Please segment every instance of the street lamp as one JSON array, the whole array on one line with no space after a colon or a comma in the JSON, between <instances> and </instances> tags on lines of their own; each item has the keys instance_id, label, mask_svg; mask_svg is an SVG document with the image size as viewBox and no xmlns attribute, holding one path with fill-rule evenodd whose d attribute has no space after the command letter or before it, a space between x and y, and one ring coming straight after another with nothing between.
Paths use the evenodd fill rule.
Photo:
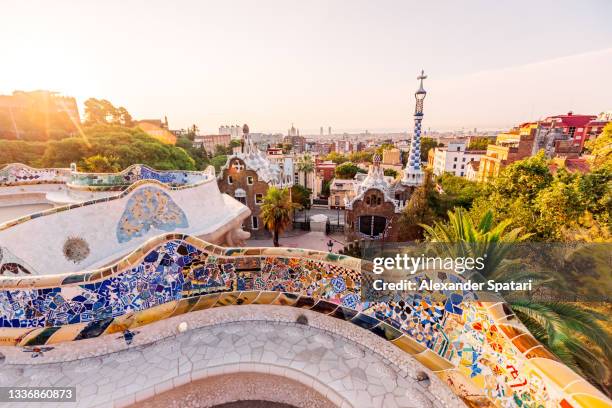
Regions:
<instances>
[{"instance_id":1,"label":"street lamp","mask_svg":"<svg viewBox=\"0 0 612 408\"><path fill-rule=\"evenodd\" d=\"M333 243L331 239L330 239L327 244L329 252L332 252L333 247Z\"/></svg>"}]
</instances>

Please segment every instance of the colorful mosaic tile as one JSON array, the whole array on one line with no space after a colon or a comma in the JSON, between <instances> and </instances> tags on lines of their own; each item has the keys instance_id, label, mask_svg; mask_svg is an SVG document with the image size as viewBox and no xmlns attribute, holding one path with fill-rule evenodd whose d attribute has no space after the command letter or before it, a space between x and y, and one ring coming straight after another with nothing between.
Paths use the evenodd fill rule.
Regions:
<instances>
[{"instance_id":1,"label":"colorful mosaic tile","mask_svg":"<svg viewBox=\"0 0 612 408\"><path fill-rule=\"evenodd\" d=\"M158 171L144 165L137 164L129 167L119 173L83 173L73 172L71 176L69 184L75 186L104 187L123 187L128 186L140 180L155 180L170 186L182 186L199 182L212 177L207 172L182 171Z\"/></svg>"},{"instance_id":2,"label":"colorful mosaic tile","mask_svg":"<svg viewBox=\"0 0 612 408\"><path fill-rule=\"evenodd\" d=\"M8 248L0 246L0 275L15 274L24 274L28 275L34 273L34 269L30 266L26 264L23 260L17 257L10 252Z\"/></svg>"},{"instance_id":3,"label":"colorful mosaic tile","mask_svg":"<svg viewBox=\"0 0 612 408\"><path fill-rule=\"evenodd\" d=\"M4 285L0 299L0 340L14 333L14 343L34 352L43 352L42 346L52 345L55 338L80 340L119 332L128 344L139 326L174 315L225 305L256 304L274 304L305 308L353 323L393 343L433 371L470 405L508 407L590 406L577 403L550 377L555 375L554 367L564 367L549 354L522 354L539 345L504 305L479 302L473 293L460 291L422 292L375 303L362 302L360 292L362 279L355 259L346 257L328 258L327 254L307 250L270 248L220 248L189 237L169 234L164 240L154 241L121 262L118 266L89 273L77 273L61 278L62 284L48 287L28 288L27 277L12 287ZM605 403L605 398L591 386L588 392ZM524 350L511 341L518 337L526 340ZM443 279L456 279L437 272L436 277ZM570 372L572 381L583 381ZM85 324L74 329L76 323Z\"/></svg>"},{"instance_id":4,"label":"colorful mosaic tile","mask_svg":"<svg viewBox=\"0 0 612 408\"><path fill-rule=\"evenodd\" d=\"M117 227L117 238L120 243L129 241L133 238L143 236L152 228L170 232L178 228L185 228L189 226L187 218L184 212L173 200L169 195L160 189L155 187L145 187L135 192L130 198Z\"/></svg>"},{"instance_id":5,"label":"colorful mosaic tile","mask_svg":"<svg viewBox=\"0 0 612 408\"><path fill-rule=\"evenodd\" d=\"M7 165L0 169L0 186L39 184L51 184L64 183L69 179L70 173L70 169L63 169L45 168L37 169L21 164L16 163Z\"/></svg>"}]
</instances>

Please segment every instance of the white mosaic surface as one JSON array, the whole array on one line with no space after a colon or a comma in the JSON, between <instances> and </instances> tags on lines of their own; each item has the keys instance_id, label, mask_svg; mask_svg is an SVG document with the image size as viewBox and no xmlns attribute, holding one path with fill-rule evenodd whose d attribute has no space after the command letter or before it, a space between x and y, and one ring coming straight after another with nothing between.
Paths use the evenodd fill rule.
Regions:
<instances>
[{"instance_id":1,"label":"white mosaic surface","mask_svg":"<svg viewBox=\"0 0 612 408\"><path fill-rule=\"evenodd\" d=\"M464 405L432 373L428 373L430 380L420 382L415 379L419 373L426 372L412 358L376 336L345 322L308 311L286 307L256 305L217 308L174 318L144 327L127 349L123 341L114 336L60 345L34 360L25 353L10 353L0 368L0 386L77 386L78 404L61 404L62 407L77 406L124 406L149 398L190 382L224 374L258 372L291 378L314 389L337 406L348 407L439 407ZM309 320L309 326L294 323L298 314L304 314ZM178 334L176 327L184 320L191 330ZM66 361L69 349L76 360ZM42 404L21 404L17 406L50 406ZM264 312L268 321L259 320Z\"/></svg>"}]
</instances>

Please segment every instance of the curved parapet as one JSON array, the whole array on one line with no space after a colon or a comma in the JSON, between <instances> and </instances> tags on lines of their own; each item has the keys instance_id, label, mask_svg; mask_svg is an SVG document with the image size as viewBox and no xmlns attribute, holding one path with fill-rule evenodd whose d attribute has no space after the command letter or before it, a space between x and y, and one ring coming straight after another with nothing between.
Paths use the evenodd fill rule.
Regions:
<instances>
[{"instance_id":1,"label":"curved parapet","mask_svg":"<svg viewBox=\"0 0 612 408\"><path fill-rule=\"evenodd\" d=\"M135 164L130 166L118 173L100 173L72 172L67 185L71 188L78 189L115 191L124 189L136 182L142 180L155 180L172 187L192 185L214 178L214 167L211 175L210 170L211 166L205 171L194 171L172 170L166 171L153 169L148 166L140 164Z\"/></svg>"},{"instance_id":2,"label":"curved parapet","mask_svg":"<svg viewBox=\"0 0 612 408\"><path fill-rule=\"evenodd\" d=\"M209 313L205 310L230 305L273 305L307 309L350 323L389 342L435 373L470 406L525 407L611 407L611 401L559 361L532 337L505 303L479 302L472 293L438 293L436 302L424 295L418 299L410 298L394 303L369 303L361 301L362 270L372 267L367 262L355 258L316 251L284 248L224 248L184 235L170 234L153 239L111 267L52 276L16 278L0 277L0 345L23 347L25 351L50 349L55 345L120 333L132 335L152 323L189 313Z\"/></svg>"},{"instance_id":3,"label":"curved parapet","mask_svg":"<svg viewBox=\"0 0 612 408\"><path fill-rule=\"evenodd\" d=\"M215 179L211 177L194 185L172 187L155 180L142 180L135 183L121 193L88 201L58 207L25 216L0 225L0 249L29 267L10 269L34 275L46 275L104 266L123 256L153 237L165 232L179 232L201 237L216 243L240 243L245 237L237 231L249 213L248 208L227 195L220 193Z\"/></svg>"},{"instance_id":4,"label":"curved parapet","mask_svg":"<svg viewBox=\"0 0 612 408\"><path fill-rule=\"evenodd\" d=\"M43 184L65 184L70 178L70 169L66 168L35 168L19 163L12 163L0 168L0 186L17 186Z\"/></svg>"}]
</instances>

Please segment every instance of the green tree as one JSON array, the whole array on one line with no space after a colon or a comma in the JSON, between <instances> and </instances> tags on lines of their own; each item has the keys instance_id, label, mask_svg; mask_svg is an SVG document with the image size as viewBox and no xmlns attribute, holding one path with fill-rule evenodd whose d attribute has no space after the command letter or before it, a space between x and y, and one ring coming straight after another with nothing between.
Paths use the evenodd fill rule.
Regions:
<instances>
[{"instance_id":1,"label":"green tree","mask_svg":"<svg viewBox=\"0 0 612 408\"><path fill-rule=\"evenodd\" d=\"M328 160L333 162L337 164L341 164L348 161L348 158L344 155L340 153L333 151L335 152L330 152L325 158L325 160Z\"/></svg>"},{"instance_id":2,"label":"green tree","mask_svg":"<svg viewBox=\"0 0 612 408\"><path fill-rule=\"evenodd\" d=\"M357 166L351 162L346 162L336 167L335 172L336 177L340 179L353 179L358 172L365 172Z\"/></svg>"},{"instance_id":3,"label":"green tree","mask_svg":"<svg viewBox=\"0 0 612 408\"><path fill-rule=\"evenodd\" d=\"M331 185L331 180L326 180L322 182L321 196L324 197L329 197L331 192L330 193Z\"/></svg>"},{"instance_id":4,"label":"green tree","mask_svg":"<svg viewBox=\"0 0 612 408\"><path fill-rule=\"evenodd\" d=\"M576 303L506 299L517 316L534 336L539 341L555 354L567 365L594 384L605 390L610 369L612 339L602 324L607 324L608 316L588 308L582 304ZM520 281L532 276L529 271L520 274L507 267L512 261L508 259L512 249L510 244L526 240L529 236L521 228L508 230L510 223L506 221L496 225L490 211L476 224L464 210L457 209L449 214L449 223L435 223L434 226L423 225L428 241L440 243L440 256L486 256L485 269L480 272L485 279L494 279L498 281Z\"/></svg>"},{"instance_id":5,"label":"green tree","mask_svg":"<svg viewBox=\"0 0 612 408\"><path fill-rule=\"evenodd\" d=\"M304 180L304 187L308 189L308 177L310 173L314 172L315 168L315 164L312 158L309 154L304 154L298 162L297 167L298 171L303 173L305 177Z\"/></svg>"},{"instance_id":6,"label":"green tree","mask_svg":"<svg viewBox=\"0 0 612 408\"><path fill-rule=\"evenodd\" d=\"M422 186L417 187L411 196L404 209L400 218L401 230L402 231L401 238L407 240L411 240L422 239L424 229L421 225L431 225L439 218L434 210L436 206L437 194L434 188L431 173L427 172L425 177L425 181Z\"/></svg>"},{"instance_id":7,"label":"green tree","mask_svg":"<svg viewBox=\"0 0 612 408\"><path fill-rule=\"evenodd\" d=\"M215 148L214 156L228 155L231 154L231 148L221 145L216 145Z\"/></svg>"},{"instance_id":8,"label":"green tree","mask_svg":"<svg viewBox=\"0 0 612 408\"><path fill-rule=\"evenodd\" d=\"M98 154L87 158L83 160L82 169L87 172L106 173L112 173L117 172L121 170L121 168L116 157L108 157Z\"/></svg>"},{"instance_id":9,"label":"green tree","mask_svg":"<svg viewBox=\"0 0 612 408\"><path fill-rule=\"evenodd\" d=\"M30 166L37 167L41 166L40 160L46 148L46 144L43 142L32 142L17 140L0 140L0 167L12 163L22 163Z\"/></svg>"},{"instance_id":10,"label":"green tree","mask_svg":"<svg viewBox=\"0 0 612 408\"><path fill-rule=\"evenodd\" d=\"M291 197L293 202L300 205L304 208L310 208L310 197L312 193L311 190L305 187L298 184L296 184L291 187Z\"/></svg>"},{"instance_id":11,"label":"green tree","mask_svg":"<svg viewBox=\"0 0 612 408\"><path fill-rule=\"evenodd\" d=\"M226 164L227 160L227 156L225 155L219 155L221 156L217 156L213 157L210 161L210 164L214 166L217 173L220 171L221 167L222 167Z\"/></svg>"},{"instance_id":12,"label":"green tree","mask_svg":"<svg viewBox=\"0 0 612 408\"><path fill-rule=\"evenodd\" d=\"M444 145L441 143L439 143L435 140L431 138L427 137L422 137L421 140L421 150L420 148L421 160L422 162L426 162L428 160L428 156L429 150L430 150L436 147L441 147Z\"/></svg>"},{"instance_id":13,"label":"green tree","mask_svg":"<svg viewBox=\"0 0 612 408\"><path fill-rule=\"evenodd\" d=\"M350 162L357 163L372 163L374 153L371 151L360 151L358 152L354 152L350 154L349 154L348 158Z\"/></svg>"},{"instance_id":14,"label":"green tree","mask_svg":"<svg viewBox=\"0 0 612 408\"><path fill-rule=\"evenodd\" d=\"M468 148L470 150L486 150L488 145L493 141L491 138L483 137L479 137L475 138L472 138L469 143Z\"/></svg>"},{"instance_id":15,"label":"green tree","mask_svg":"<svg viewBox=\"0 0 612 408\"><path fill-rule=\"evenodd\" d=\"M273 243L275 247L279 247L279 235L289 226L292 221L293 211L302 207L291 201L288 188L281 189L274 187L270 187L264 197L261 209L261 217L263 222L266 227L273 235Z\"/></svg>"},{"instance_id":16,"label":"green tree","mask_svg":"<svg viewBox=\"0 0 612 408\"><path fill-rule=\"evenodd\" d=\"M136 163L145 164L157 169L164 170L174 169L195 170L195 162L184 149L162 143L138 128L133 129L115 126L95 126L84 129L84 137L74 137L48 142L40 165L47 167L67 167L72 163L78 163L82 168L85 159L92 156L99 155L110 158L115 158L121 169Z\"/></svg>"},{"instance_id":17,"label":"green tree","mask_svg":"<svg viewBox=\"0 0 612 408\"><path fill-rule=\"evenodd\" d=\"M600 313L579 303L557 302L535 302L527 300L518 300L510 303L515 314L525 325L538 341L544 344L568 366L584 377L609 395L608 380L612 355L611 348L612 340L605 328L608 323L609 315Z\"/></svg>"},{"instance_id":18,"label":"green tree","mask_svg":"<svg viewBox=\"0 0 612 408\"><path fill-rule=\"evenodd\" d=\"M133 126L133 121L131 116L127 110L123 107L115 107L112 103L107 100L103 99L90 98L84 102L85 108L85 124L89 126L94 125L109 125L129 127Z\"/></svg>"},{"instance_id":19,"label":"green tree","mask_svg":"<svg viewBox=\"0 0 612 408\"><path fill-rule=\"evenodd\" d=\"M590 152L593 157L593 165L596 169L601 168L606 168L612 172L612 123L608 123L604 128L601 134L596 138L587 142L586 147Z\"/></svg>"},{"instance_id":20,"label":"green tree","mask_svg":"<svg viewBox=\"0 0 612 408\"><path fill-rule=\"evenodd\" d=\"M462 177L456 176L450 173L445 173L437 178L437 182L441 187L443 192L439 196L438 206L444 215L447 211L456 207L471 208L473 201L482 195L482 185Z\"/></svg>"},{"instance_id":21,"label":"green tree","mask_svg":"<svg viewBox=\"0 0 612 408\"><path fill-rule=\"evenodd\" d=\"M543 151L541 151L536 155L513 163L501 171L498 177L493 180L493 186L502 196L514 198L519 198L531 202L541 190L549 186L553 178Z\"/></svg>"}]
</instances>

